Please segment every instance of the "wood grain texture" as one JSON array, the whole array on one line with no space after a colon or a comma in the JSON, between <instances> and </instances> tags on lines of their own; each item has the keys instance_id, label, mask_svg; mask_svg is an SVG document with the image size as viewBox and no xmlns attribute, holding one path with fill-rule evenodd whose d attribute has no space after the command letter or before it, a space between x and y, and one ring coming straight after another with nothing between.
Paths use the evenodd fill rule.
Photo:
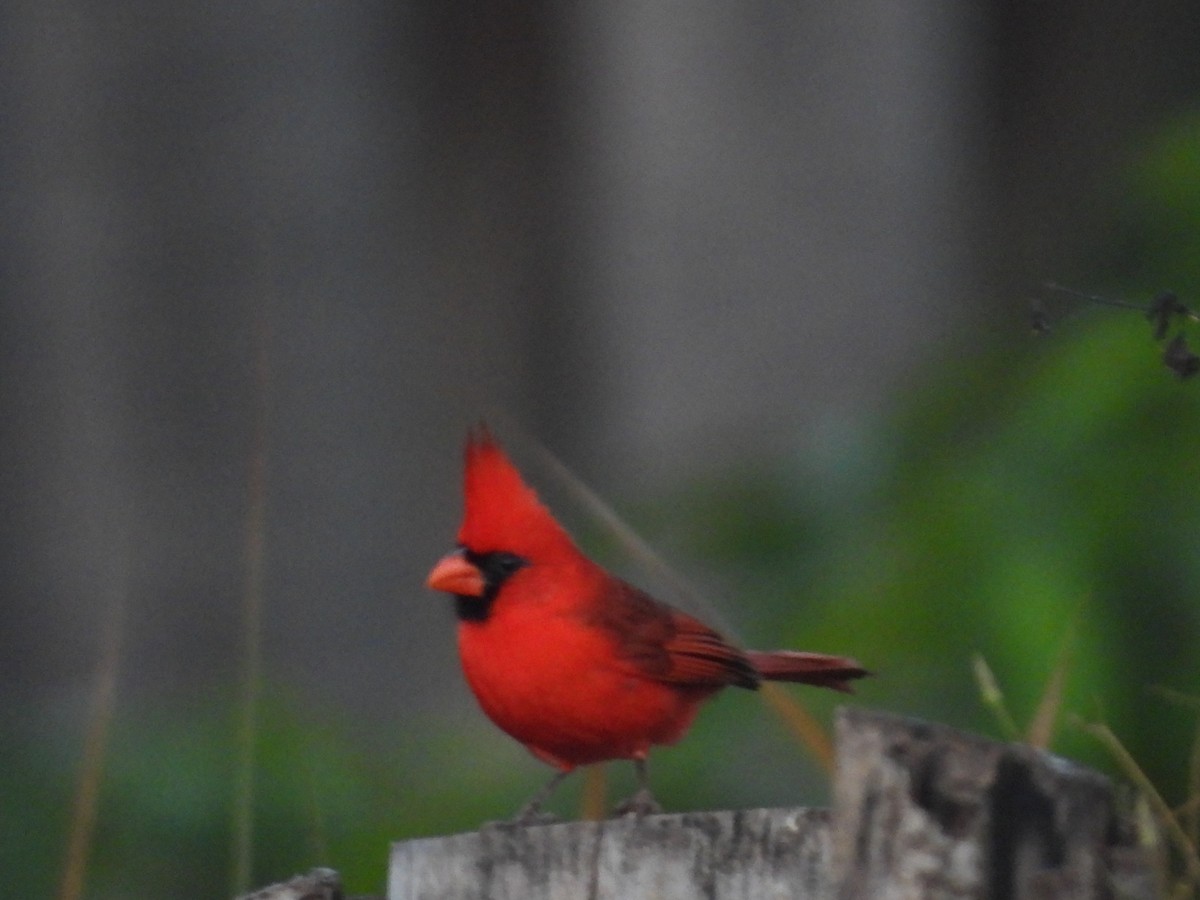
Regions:
<instances>
[{"instance_id":1,"label":"wood grain texture","mask_svg":"<svg viewBox=\"0 0 1200 900\"><path fill-rule=\"evenodd\" d=\"M392 849L389 900L535 900L555 898L657 898L661 900L748 898L825 898L829 848L828 814L825 810L781 809L695 813L529 827L489 826L478 832L398 843Z\"/></svg>"},{"instance_id":2,"label":"wood grain texture","mask_svg":"<svg viewBox=\"0 0 1200 900\"><path fill-rule=\"evenodd\" d=\"M1109 780L1094 771L1026 745L995 742L928 722L863 710L841 709L836 728L838 767L834 788L832 879L838 898L887 897L893 900L912 898L1093 898L1158 896L1148 856L1135 847L1131 829L1118 817Z\"/></svg>"},{"instance_id":3,"label":"wood grain texture","mask_svg":"<svg viewBox=\"0 0 1200 900\"><path fill-rule=\"evenodd\" d=\"M342 886L340 876L336 871L326 868L317 868L304 875L297 875L285 882L278 883L241 896L236 900L343 900Z\"/></svg>"}]
</instances>

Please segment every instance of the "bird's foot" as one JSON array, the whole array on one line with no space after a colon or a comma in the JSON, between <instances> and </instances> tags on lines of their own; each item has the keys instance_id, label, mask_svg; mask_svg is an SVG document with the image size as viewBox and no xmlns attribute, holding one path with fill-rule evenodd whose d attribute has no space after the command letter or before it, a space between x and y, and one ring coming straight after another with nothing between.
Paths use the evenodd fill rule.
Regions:
<instances>
[{"instance_id":1,"label":"bird's foot","mask_svg":"<svg viewBox=\"0 0 1200 900\"><path fill-rule=\"evenodd\" d=\"M632 796L618 805L614 812L615 816L620 817L632 816L636 818L641 818L647 815L659 814L664 811L647 788L641 788Z\"/></svg>"},{"instance_id":2,"label":"bird's foot","mask_svg":"<svg viewBox=\"0 0 1200 900\"><path fill-rule=\"evenodd\" d=\"M542 806L550 797L561 781L570 774L571 769L566 769L555 774L518 812L511 820L491 824L504 827L524 827L534 825L544 825L557 823L563 820L554 815L543 811Z\"/></svg>"},{"instance_id":3,"label":"bird's foot","mask_svg":"<svg viewBox=\"0 0 1200 900\"><path fill-rule=\"evenodd\" d=\"M499 822L491 823L499 826L520 827L555 824L564 820L552 813L542 810L540 804L531 802L520 809L512 819Z\"/></svg>"}]
</instances>

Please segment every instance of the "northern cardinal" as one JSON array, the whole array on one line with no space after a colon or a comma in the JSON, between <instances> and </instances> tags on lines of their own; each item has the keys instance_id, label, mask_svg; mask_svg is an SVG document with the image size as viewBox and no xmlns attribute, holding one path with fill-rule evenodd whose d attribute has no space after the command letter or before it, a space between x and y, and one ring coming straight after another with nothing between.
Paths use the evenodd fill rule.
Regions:
<instances>
[{"instance_id":1,"label":"northern cardinal","mask_svg":"<svg viewBox=\"0 0 1200 900\"><path fill-rule=\"evenodd\" d=\"M849 681L869 674L852 658L791 651L761 652L740 650L712 628L611 575L584 555L541 502L484 427L468 436L465 457L465 512L455 549L436 564L427 578L428 587L454 595L458 622L458 646L465 677L483 710L500 728L559 771L518 814L517 821L531 821L561 780L578 766L614 759L634 760L640 789L619 811L641 813L658 809L649 790L646 760L652 745L675 743L688 730L702 702L729 684L753 690L764 680L800 682L850 692Z\"/></svg>"}]
</instances>

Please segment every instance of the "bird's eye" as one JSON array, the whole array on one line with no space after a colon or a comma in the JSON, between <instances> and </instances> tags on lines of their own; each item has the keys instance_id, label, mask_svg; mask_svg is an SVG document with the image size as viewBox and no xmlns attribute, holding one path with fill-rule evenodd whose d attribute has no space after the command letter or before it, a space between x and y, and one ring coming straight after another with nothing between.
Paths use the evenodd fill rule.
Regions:
<instances>
[{"instance_id":1,"label":"bird's eye","mask_svg":"<svg viewBox=\"0 0 1200 900\"><path fill-rule=\"evenodd\" d=\"M512 553L501 551L497 551L485 553L475 553L467 550L465 554L467 560L477 567L483 574L486 582L492 590L496 589L509 577L517 571L530 563L522 557Z\"/></svg>"},{"instance_id":2,"label":"bird's eye","mask_svg":"<svg viewBox=\"0 0 1200 900\"><path fill-rule=\"evenodd\" d=\"M528 564L524 559L514 554L506 553L495 553L493 557L492 563L496 570L502 577L510 575Z\"/></svg>"}]
</instances>

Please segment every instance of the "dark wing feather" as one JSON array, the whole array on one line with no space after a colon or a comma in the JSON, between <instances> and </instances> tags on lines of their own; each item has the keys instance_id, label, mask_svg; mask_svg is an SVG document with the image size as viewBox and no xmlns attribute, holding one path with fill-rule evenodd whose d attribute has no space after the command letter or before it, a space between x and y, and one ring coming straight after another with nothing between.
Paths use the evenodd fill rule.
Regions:
<instances>
[{"instance_id":1,"label":"dark wing feather","mask_svg":"<svg viewBox=\"0 0 1200 900\"><path fill-rule=\"evenodd\" d=\"M760 679L757 671L743 652L729 643L717 632L684 613L672 611L675 633L665 646L672 662L672 669L668 680L680 683L717 686L731 684L751 689L757 688Z\"/></svg>"},{"instance_id":2,"label":"dark wing feather","mask_svg":"<svg viewBox=\"0 0 1200 900\"><path fill-rule=\"evenodd\" d=\"M681 686L718 688L730 684L754 689L760 680L758 673L744 653L724 639L720 634L692 617L656 600L625 582L615 581L605 599L590 616L592 623L612 633L620 656L648 678Z\"/></svg>"}]
</instances>

